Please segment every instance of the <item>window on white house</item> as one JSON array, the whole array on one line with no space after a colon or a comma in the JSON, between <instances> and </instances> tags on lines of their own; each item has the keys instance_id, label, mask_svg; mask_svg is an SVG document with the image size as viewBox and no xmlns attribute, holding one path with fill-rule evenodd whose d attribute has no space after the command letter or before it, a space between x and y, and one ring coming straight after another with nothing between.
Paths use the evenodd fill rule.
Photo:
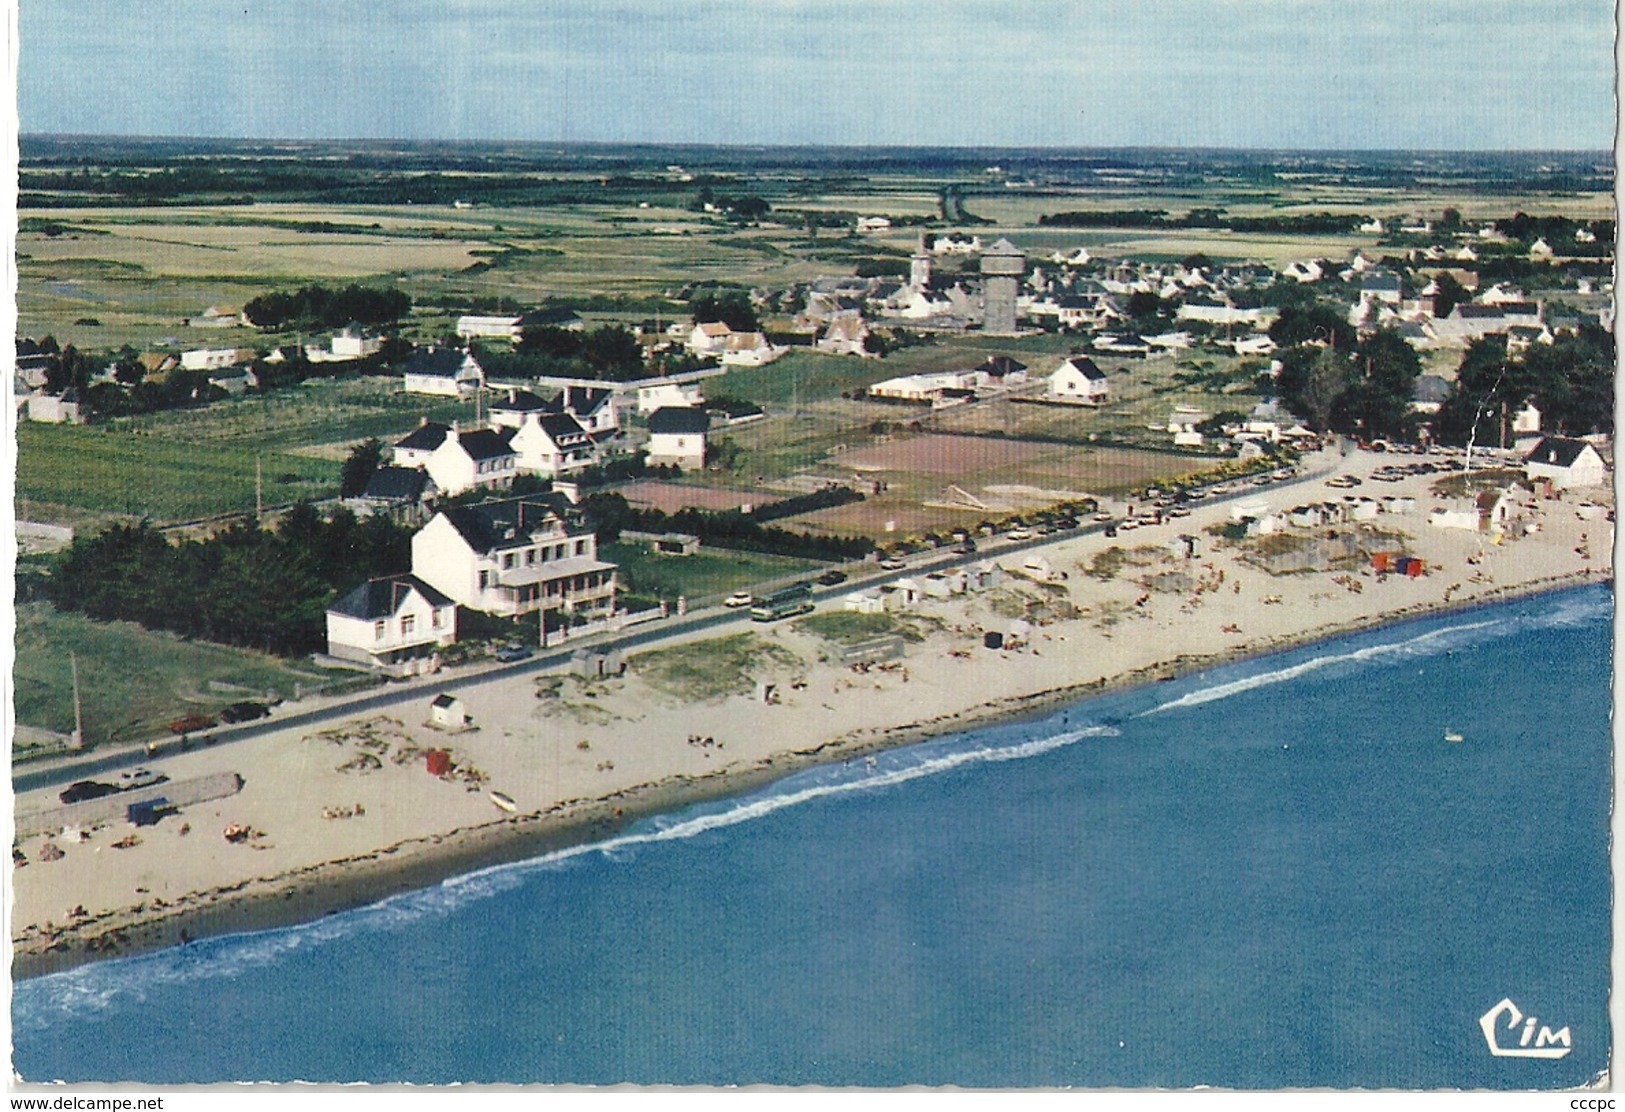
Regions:
<instances>
[{"instance_id":1,"label":"window on white house","mask_svg":"<svg viewBox=\"0 0 1625 1112\"><path fill-rule=\"evenodd\" d=\"M510 552L503 555L502 561L502 565L505 570L514 568L516 561L516 554Z\"/></svg>"},{"instance_id":2,"label":"window on white house","mask_svg":"<svg viewBox=\"0 0 1625 1112\"><path fill-rule=\"evenodd\" d=\"M478 574L478 586L481 591L487 590L490 586L491 574L490 570L481 570Z\"/></svg>"},{"instance_id":3,"label":"window on white house","mask_svg":"<svg viewBox=\"0 0 1625 1112\"><path fill-rule=\"evenodd\" d=\"M445 611L441 608L434 608L431 613L431 620L432 628L437 629L443 628L445 624Z\"/></svg>"},{"instance_id":4,"label":"window on white house","mask_svg":"<svg viewBox=\"0 0 1625 1112\"><path fill-rule=\"evenodd\" d=\"M415 630L416 615L404 615L401 620L401 631L402 635L412 634Z\"/></svg>"},{"instance_id":5,"label":"window on white house","mask_svg":"<svg viewBox=\"0 0 1625 1112\"><path fill-rule=\"evenodd\" d=\"M377 620L374 624L374 628L375 640L382 640L385 635L387 627L387 620Z\"/></svg>"},{"instance_id":6,"label":"window on white house","mask_svg":"<svg viewBox=\"0 0 1625 1112\"><path fill-rule=\"evenodd\" d=\"M584 540L577 540L575 543L575 547L574 551L576 556L581 556L586 554L586 550L587 542Z\"/></svg>"}]
</instances>

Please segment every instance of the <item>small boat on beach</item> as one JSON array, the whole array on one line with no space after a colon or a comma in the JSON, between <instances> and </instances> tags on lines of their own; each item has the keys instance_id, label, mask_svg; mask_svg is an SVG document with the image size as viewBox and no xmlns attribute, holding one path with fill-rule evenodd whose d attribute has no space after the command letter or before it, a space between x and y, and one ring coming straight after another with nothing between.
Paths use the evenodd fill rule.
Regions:
<instances>
[{"instance_id":1,"label":"small boat on beach","mask_svg":"<svg viewBox=\"0 0 1625 1112\"><path fill-rule=\"evenodd\" d=\"M1451 730L1446 730L1444 734L1444 741L1452 743L1461 743L1464 739L1463 735L1459 732Z\"/></svg>"},{"instance_id":2,"label":"small boat on beach","mask_svg":"<svg viewBox=\"0 0 1625 1112\"><path fill-rule=\"evenodd\" d=\"M506 812L514 813L518 810L513 799L505 793L498 791L491 791L488 797L497 807Z\"/></svg>"}]
</instances>

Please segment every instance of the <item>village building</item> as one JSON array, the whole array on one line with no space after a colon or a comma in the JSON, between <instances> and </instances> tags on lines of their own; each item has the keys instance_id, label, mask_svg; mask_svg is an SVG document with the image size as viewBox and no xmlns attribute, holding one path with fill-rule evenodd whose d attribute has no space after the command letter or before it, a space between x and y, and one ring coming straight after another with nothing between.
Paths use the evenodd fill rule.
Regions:
<instances>
[{"instance_id":1,"label":"village building","mask_svg":"<svg viewBox=\"0 0 1625 1112\"><path fill-rule=\"evenodd\" d=\"M251 349L241 348L220 348L218 349L196 349L181 353L181 367L186 370L198 371L203 370L216 370L251 361L256 357L257 353Z\"/></svg>"},{"instance_id":2,"label":"village building","mask_svg":"<svg viewBox=\"0 0 1625 1112\"><path fill-rule=\"evenodd\" d=\"M856 355L862 357L878 357L878 353L869 351L866 344L869 334L867 323L858 313L843 313L831 318L823 334L814 345L817 350L832 355Z\"/></svg>"},{"instance_id":3,"label":"village building","mask_svg":"<svg viewBox=\"0 0 1625 1112\"><path fill-rule=\"evenodd\" d=\"M427 506L440 492L425 468L387 465L375 469L362 493L354 499L346 500L359 513L366 516L376 513L384 513L399 520L418 521L424 516Z\"/></svg>"},{"instance_id":4,"label":"village building","mask_svg":"<svg viewBox=\"0 0 1625 1112\"><path fill-rule=\"evenodd\" d=\"M1048 395L1051 399L1097 405L1105 401L1109 395L1109 385L1106 375L1089 356L1075 355L1062 362L1049 377Z\"/></svg>"},{"instance_id":5,"label":"village building","mask_svg":"<svg viewBox=\"0 0 1625 1112\"><path fill-rule=\"evenodd\" d=\"M721 363L726 366L761 366L772 362L784 354L787 349L770 344L764 334L758 331L732 332L723 338L720 348L712 348L718 354Z\"/></svg>"},{"instance_id":6,"label":"village building","mask_svg":"<svg viewBox=\"0 0 1625 1112\"><path fill-rule=\"evenodd\" d=\"M412 538L412 573L459 604L488 613L511 617L541 611L594 615L611 613L614 608L617 588L616 565L598 560L596 535L567 497L558 493L443 508Z\"/></svg>"},{"instance_id":7,"label":"village building","mask_svg":"<svg viewBox=\"0 0 1625 1112\"><path fill-rule=\"evenodd\" d=\"M639 415L650 415L661 408L682 407L697 407L703 403L702 386L698 380L681 382L668 379L638 387L636 407Z\"/></svg>"},{"instance_id":8,"label":"village building","mask_svg":"<svg viewBox=\"0 0 1625 1112\"><path fill-rule=\"evenodd\" d=\"M527 415L517 427L508 431L508 445L517 455L517 468L523 472L549 478L571 473L593 465L598 459L597 445L592 436L571 414L564 412L534 412Z\"/></svg>"},{"instance_id":9,"label":"village building","mask_svg":"<svg viewBox=\"0 0 1625 1112\"><path fill-rule=\"evenodd\" d=\"M972 371L976 377L975 383L978 387L989 388L1010 387L1023 384L1028 381L1028 366L1009 356L999 355L990 357Z\"/></svg>"},{"instance_id":10,"label":"village building","mask_svg":"<svg viewBox=\"0 0 1625 1112\"><path fill-rule=\"evenodd\" d=\"M328 656L361 664L396 678L434 671L438 665L438 651L454 643L456 636L456 604L449 597L414 575L399 575L368 580L339 599L326 612Z\"/></svg>"},{"instance_id":11,"label":"village building","mask_svg":"<svg viewBox=\"0 0 1625 1112\"><path fill-rule=\"evenodd\" d=\"M412 433L393 444L393 462L398 466L425 469L439 491L450 497L475 489L497 489L510 486L517 472L518 454L510 443L512 433L507 430L478 429L464 431L455 423L448 425L424 420Z\"/></svg>"},{"instance_id":12,"label":"village building","mask_svg":"<svg viewBox=\"0 0 1625 1112\"><path fill-rule=\"evenodd\" d=\"M1599 486L1605 482L1607 468L1596 448L1587 441L1553 436L1548 436L1541 439L1524 458L1525 474L1532 483L1546 483L1554 490Z\"/></svg>"},{"instance_id":13,"label":"village building","mask_svg":"<svg viewBox=\"0 0 1625 1112\"><path fill-rule=\"evenodd\" d=\"M710 425L710 416L705 410L695 407L677 406L658 409L649 416L648 425L650 436L647 451L647 461L650 466L675 465L685 470L700 470L705 464L706 440Z\"/></svg>"},{"instance_id":14,"label":"village building","mask_svg":"<svg viewBox=\"0 0 1625 1112\"><path fill-rule=\"evenodd\" d=\"M444 349L431 346L414 352L403 369L403 388L407 392L456 397L469 396L484 385L484 372L471 353L458 349Z\"/></svg>"}]
</instances>

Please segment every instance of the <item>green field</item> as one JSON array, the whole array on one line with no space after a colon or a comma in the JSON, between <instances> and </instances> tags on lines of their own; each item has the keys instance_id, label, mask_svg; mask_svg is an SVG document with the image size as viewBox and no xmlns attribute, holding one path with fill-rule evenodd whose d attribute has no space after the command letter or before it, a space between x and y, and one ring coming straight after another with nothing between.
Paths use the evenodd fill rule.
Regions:
<instances>
[{"instance_id":1,"label":"green field","mask_svg":"<svg viewBox=\"0 0 1625 1112\"><path fill-rule=\"evenodd\" d=\"M87 743L136 740L164 734L166 723L186 713L214 714L224 705L257 695L241 691L210 691L209 680L251 688L261 698L268 689L290 698L297 682L308 688L332 679L333 673L246 650L187 640L123 622L96 622L77 614L59 613L47 603L31 602L16 609L15 715L19 723L67 733L74 725L70 652L77 654Z\"/></svg>"},{"instance_id":2,"label":"green field","mask_svg":"<svg viewBox=\"0 0 1625 1112\"><path fill-rule=\"evenodd\" d=\"M423 418L448 423L454 420L472 423L475 409L472 401L403 393L398 376L375 376L349 379L316 380L271 392L224 399L206 406L115 419L106 426L115 432L140 437L157 435L187 443L264 452L286 452L342 460L350 445L372 436L389 441L405 435Z\"/></svg>"},{"instance_id":3,"label":"green field","mask_svg":"<svg viewBox=\"0 0 1625 1112\"><path fill-rule=\"evenodd\" d=\"M749 588L761 582L798 574L815 572L823 566L817 562L765 554L703 547L691 556L665 556L653 554L647 544L620 542L600 546L600 557L620 565L619 579L624 589L645 597L657 597L673 602L681 595L693 603Z\"/></svg>"},{"instance_id":4,"label":"green field","mask_svg":"<svg viewBox=\"0 0 1625 1112\"><path fill-rule=\"evenodd\" d=\"M174 439L157 430L134 434L97 427L21 423L17 429L18 454L16 492L19 518L47 521L82 518L82 511L137 517L148 516L158 522L186 521L217 514L255 510L256 458L263 478L263 503L267 506L336 495L338 463L275 451L256 452L247 448Z\"/></svg>"}]
</instances>

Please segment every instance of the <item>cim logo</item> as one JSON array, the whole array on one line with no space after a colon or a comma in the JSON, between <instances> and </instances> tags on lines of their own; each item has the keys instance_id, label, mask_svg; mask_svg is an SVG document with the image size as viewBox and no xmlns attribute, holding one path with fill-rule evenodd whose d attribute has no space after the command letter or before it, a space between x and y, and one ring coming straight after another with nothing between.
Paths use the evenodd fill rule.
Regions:
<instances>
[{"instance_id":1,"label":"cim logo","mask_svg":"<svg viewBox=\"0 0 1625 1112\"><path fill-rule=\"evenodd\" d=\"M1555 1031L1544 1025L1537 1027L1538 1019L1534 1016L1525 1016L1510 999L1506 997L1480 1018L1479 1023L1491 1054L1500 1057L1555 1059L1567 1056L1572 1049L1570 1030L1566 1025ZM1516 1045L1502 1045L1503 1038L1508 1042L1516 1041Z\"/></svg>"}]
</instances>

